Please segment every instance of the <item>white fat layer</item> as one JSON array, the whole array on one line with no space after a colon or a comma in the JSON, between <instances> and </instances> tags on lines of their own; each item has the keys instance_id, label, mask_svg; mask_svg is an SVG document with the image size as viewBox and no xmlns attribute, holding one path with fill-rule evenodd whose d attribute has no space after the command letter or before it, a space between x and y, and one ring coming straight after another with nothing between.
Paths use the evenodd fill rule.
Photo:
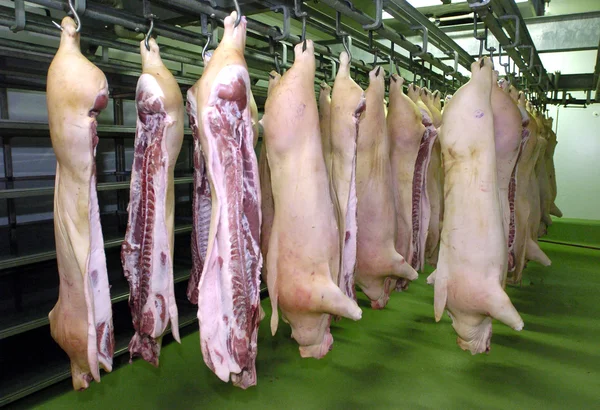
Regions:
<instances>
[{"instance_id":1,"label":"white fat layer","mask_svg":"<svg viewBox=\"0 0 600 410\"><path fill-rule=\"evenodd\" d=\"M112 305L110 296L103 237L100 221L96 185L95 171L91 177L89 191L89 201L90 247L87 264L87 270L84 276L84 287L88 312L88 358L92 375L96 381L100 381L98 366L99 355L97 341L97 326L103 323L112 328ZM112 360L108 361L100 356L100 364L109 372L112 368ZM90 281L90 276L96 270L96 282ZM92 156L95 160L95 148Z\"/></svg>"}]
</instances>

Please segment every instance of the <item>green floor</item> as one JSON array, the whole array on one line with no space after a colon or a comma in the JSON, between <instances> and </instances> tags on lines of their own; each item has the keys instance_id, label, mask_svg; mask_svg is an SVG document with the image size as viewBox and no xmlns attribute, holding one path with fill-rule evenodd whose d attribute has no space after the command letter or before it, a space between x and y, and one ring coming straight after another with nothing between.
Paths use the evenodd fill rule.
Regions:
<instances>
[{"instance_id":1,"label":"green floor","mask_svg":"<svg viewBox=\"0 0 600 410\"><path fill-rule=\"evenodd\" d=\"M403 294L394 294L384 311L372 311L362 296L363 319L358 322L343 321L332 326L334 349L323 360L301 359L295 342L289 338L289 327L283 325L275 337L270 337L267 319L260 324L258 364L258 385L245 391L221 382L207 369L202 360L197 331L184 337L180 346L172 342L162 350L160 369L155 369L141 361L120 367L84 392L48 390L20 404L29 407L49 409L193 409L387 409L396 408L419 409L496 409L577 409L600 408L600 251L545 243L543 247L554 263L549 269L531 263L527 269L522 287L512 287L507 290L525 322L525 328L520 334L495 321L490 355L472 356L456 347L454 333L447 316L437 325L433 319L433 291L425 282L425 274ZM268 300L262 302L269 315Z\"/></svg>"},{"instance_id":2,"label":"green floor","mask_svg":"<svg viewBox=\"0 0 600 410\"><path fill-rule=\"evenodd\" d=\"M548 235L542 240L557 241L566 244L575 244L590 247L600 248L600 221L595 221L579 219L563 219L553 218L553 223L548 232Z\"/></svg>"}]
</instances>

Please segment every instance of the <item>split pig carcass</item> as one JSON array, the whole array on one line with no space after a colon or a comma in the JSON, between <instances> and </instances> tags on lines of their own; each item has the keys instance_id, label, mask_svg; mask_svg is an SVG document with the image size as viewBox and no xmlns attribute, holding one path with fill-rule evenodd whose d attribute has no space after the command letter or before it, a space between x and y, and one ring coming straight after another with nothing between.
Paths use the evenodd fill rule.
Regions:
<instances>
[{"instance_id":1,"label":"split pig carcass","mask_svg":"<svg viewBox=\"0 0 600 410\"><path fill-rule=\"evenodd\" d=\"M235 26L237 14L233 13L225 18L223 38L205 67L202 77L188 92L188 110L195 141L195 188L206 186L206 191L195 191L194 206L194 223L210 221L208 232L205 237L199 237L204 243L192 243L193 264L202 267L197 284L198 315L201 347L205 363L223 381L232 380L234 385L245 388L256 384L255 362L257 351L257 336L260 317L260 301L259 288L262 257L260 248L261 196L257 158L254 151L255 133L255 113L253 109L249 75L244 58L247 22L244 16ZM200 249L206 249L205 258L198 260ZM210 202L205 194L210 187Z\"/></svg>"},{"instance_id":2,"label":"split pig carcass","mask_svg":"<svg viewBox=\"0 0 600 410\"><path fill-rule=\"evenodd\" d=\"M492 332L492 318L496 318L516 330L523 329L523 321L504 290L507 271L507 248L498 188L494 134L494 123L491 96L493 85L492 64L489 58L485 57L471 65L471 79L459 89L444 109L443 125L440 136L445 175L444 195L445 199L444 220L441 236L440 252L437 268L427 280L434 285L434 309L436 322L440 320L445 309L449 312L457 336L457 343L464 350L468 350L473 354L489 351Z\"/></svg>"},{"instance_id":3,"label":"split pig carcass","mask_svg":"<svg viewBox=\"0 0 600 410\"><path fill-rule=\"evenodd\" d=\"M397 233L393 183L390 155L390 144L386 122L384 101L385 85L384 72L380 66L369 73L370 84L365 93L365 109L360 120L357 147L357 168L356 173L358 222L356 282L371 301L371 306L376 309L382 309L387 303L396 280L415 280L418 276L416 272L395 249ZM392 93L394 100L399 97L393 94L400 92L396 86Z\"/></svg>"},{"instance_id":4,"label":"split pig carcass","mask_svg":"<svg viewBox=\"0 0 600 410\"><path fill-rule=\"evenodd\" d=\"M296 45L294 52L295 58L293 66L285 73L269 94L265 106L265 113L262 120L271 176L275 214L267 254L268 289L272 307L271 330L274 335L278 327L280 309L282 317L292 327L292 336L298 343L301 356L321 358L332 348L333 338L329 330L332 315L346 317L356 320L361 318L362 313L356 302L343 293L337 284L340 266L340 239L321 142L319 117L314 89L315 66L314 47L313 42L307 39L305 51L302 44Z\"/></svg>"},{"instance_id":5,"label":"split pig carcass","mask_svg":"<svg viewBox=\"0 0 600 410\"><path fill-rule=\"evenodd\" d=\"M49 314L51 336L70 357L73 388L77 390L87 389L91 380L100 381L99 366L109 373L112 369L114 348L114 338L111 301L96 185L96 149L98 142L96 117L108 104L108 86L105 74L80 53L80 35L76 31L76 23L69 17L65 17L61 22L62 29L60 45L48 71L46 96L51 140L57 161L54 198L54 225L58 271L60 280L58 301Z\"/></svg>"}]
</instances>

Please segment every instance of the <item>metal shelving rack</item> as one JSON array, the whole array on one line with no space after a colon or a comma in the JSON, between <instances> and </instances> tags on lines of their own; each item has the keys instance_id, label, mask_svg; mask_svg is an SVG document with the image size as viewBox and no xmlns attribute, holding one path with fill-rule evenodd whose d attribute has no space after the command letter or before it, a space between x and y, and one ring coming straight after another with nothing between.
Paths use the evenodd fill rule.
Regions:
<instances>
[{"instance_id":1,"label":"metal shelving rack","mask_svg":"<svg viewBox=\"0 0 600 410\"><path fill-rule=\"evenodd\" d=\"M51 46L21 39L0 38L0 137L2 141L4 165L4 189L0 190L0 201L5 201L8 222L5 254L0 256L0 281L10 283L13 315L0 318L0 365L9 362L2 349L27 347L34 340L50 353L36 352L18 372L10 371L0 378L0 407L50 385L69 378L68 358L49 337L47 314L57 299L56 251L50 249L25 249L19 245L25 231L30 236L52 235L52 220L32 226L18 223L17 203L19 199L53 195L54 188L50 185L36 188L15 188L21 181L52 181L54 176L14 176L12 138L25 138L49 141L48 125L11 121L9 117L7 89L44 91L47 70L55 52L59 32L50 22L68 9L67 2L58 0L30 0L43 8L30 9L21 1L15 1L15 8L0 6L0 26L31 33L55 45ZM239 0L248 20L248 45L246 52L253 92L260 110L264 104L269 71L278 65L285 70L293 62L291 46L300 42L303 13L307 26L319 32L321 38L314 43L318 61L316 83L334 79L342 39L351 39L353 74L359 83L366 84L367 75L375 60L380 64L389 64L389 71L406 70L427 79L429 85L451 92L469 79L458 71L458 65L468 69L476 57L463 49L441 29L404 0L374 0L374 14L370 15L358 9L350 1L320 0L319 4L305 4L299 0ZM121 273L118 252L124 234L130 175L126 172L125 146L132 145L136 127L124 126L124 101L134 99L136 83L142 71L134 59L114 58L114 50L135 57L140 52L137 42L121 38L108 28L117 26L132 32L145 33L149 27L150 2L155 16L154 33L158 35L162 59L169 64L184 94L200 75L203 67L200 51L210 38L211 46L215 45L222 21L233 8L233 0L126 0L140 3L137 12L114 8L92 1L76 1L76 7L83 21L82 44L90 59L107 74L113 106L114 125L98 125L98 134L101 140L111 140L114 145L115 171L103 176L110 181L98 182L98 191L116 192L116 212L102 217L110 222L103 224L114 312L117 343L116 356L126 354L131 328L127 307L128 287ZM559 78L546 73L514 0L469 0L481 21L502 46L503 54L513 60L522 74L522 84L535 92L537 103L556 102L556 96L547 99L548 90L558 90ZM182 214L176 220L175 278L181 326L195 324L195 309L185 299L185 285L189 274L190 260L191 204L187 202L176 205ZM191 195L193 164L192 158L193 144L190 132L186 129L184 144L187 150L186 169L177 171L175 184ZM35 278L35 288L47 286L49 294L42 302L26 307L29 296L21 283L31 277ZM266 24L257 16L274 8L281 12L278 26ZM401 30L393 29L381 19L385 10ZM408 40L404 35L419 35L421 40L418 45ZM599 61L594 78L600 93ZM189 30L186 25L201 26L200 32ZM581 86L571 77L573 90ZM437 57L430 52L432 48L438 49ZM569 90L563 81L561 90Z\"/></svg>"}]
</instances>

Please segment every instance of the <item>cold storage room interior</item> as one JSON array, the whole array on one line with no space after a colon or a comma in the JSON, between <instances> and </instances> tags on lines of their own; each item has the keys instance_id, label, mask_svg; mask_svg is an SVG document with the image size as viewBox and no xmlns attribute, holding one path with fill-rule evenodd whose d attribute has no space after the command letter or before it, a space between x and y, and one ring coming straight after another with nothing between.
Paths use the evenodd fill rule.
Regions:
<instances>
[{"instance_id":1,"label":"cold storage room interior","mask_svg":"<svg viewBox=\"0 0 600 410\"><path fill-rule=\"evenodd\" d=\"M600 2L593 0L317 0L72 0L0 1L0 408L75 408L356 409L369 408L596 408L600 389L600 160Z\"/></svg>"}]
</instances>

